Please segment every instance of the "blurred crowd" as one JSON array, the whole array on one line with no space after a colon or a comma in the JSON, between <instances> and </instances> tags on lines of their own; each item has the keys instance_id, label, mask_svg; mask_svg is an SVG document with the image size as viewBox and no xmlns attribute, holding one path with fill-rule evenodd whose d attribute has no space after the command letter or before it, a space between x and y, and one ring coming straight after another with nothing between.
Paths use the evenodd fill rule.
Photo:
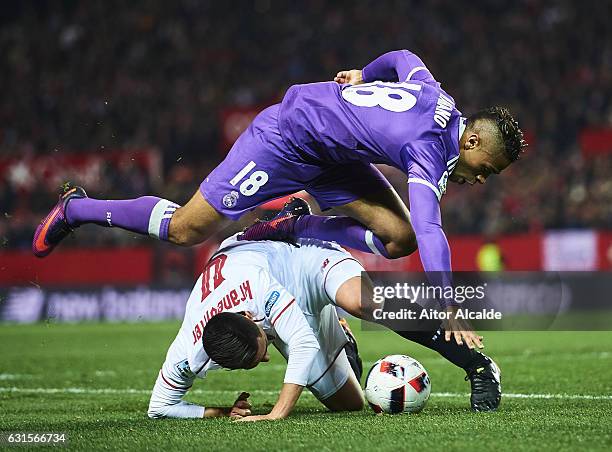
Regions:
<instances>
[{"instance_id":1,"label":"blurred crowd","mask_svg":"<svg viewBox=\"0 0 612 452\"><path fill-rule=\"evenodd\" d=\"M228 107L262 107L280 101L288 85L331 78L340 69L362 67L378 55L392 49L407 48L419 54L465 114L493 104L508 105L527 132L531 146L525 156L502 177L491 178L485 187L450 187L443 203L445 229L451 233L482 233L487 235L573 227L612 228L612 157L583 158L576 140L584 126L612 126L612 29L607 23L612 15L612 2L559 0L483 1L367 1L349 2L258 0L230 2L199 0L102 1L24 1L4 4L0 16L0 170L4 161L57 153L93 152L102 155L110 149L155 148L162 159L159 174L146 174L128 161L102 168L97 180L87 186L93 196L123 198L152 193L183 203L193 194L202 179L222 158L219 112ZM21 183L28 174L15 174L14 168L0 172L0 239L3 247L28 248L35 225L55 202L55 182L30 176L30 184ZM80 234L69 243L102 245L142 240L129 234L96 231ZM401 174L389 173L402 195L406 192ZM81 183L79 173L71 178Z\"/></svg>"}]
</instances>

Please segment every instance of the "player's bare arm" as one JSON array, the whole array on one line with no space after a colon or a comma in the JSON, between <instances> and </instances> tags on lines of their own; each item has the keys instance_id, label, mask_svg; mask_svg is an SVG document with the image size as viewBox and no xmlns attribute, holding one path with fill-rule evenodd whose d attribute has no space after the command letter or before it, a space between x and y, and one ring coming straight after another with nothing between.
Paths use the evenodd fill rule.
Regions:
<instances>
[{"instance_id":1,"label":"player's bare arm","mask_svg":"<svg viewBox=\"0 0 612 452\"><path fill-rule=\"evenodd\" d=\"M239 402L244 402L239 398L233 408L233 416L230 412L230 417L234 417L239 421L277 420L287 418L295 406L305 386L291 383L284 383L281 390L277 402L269 414L250 416L250 404L246 405L236 406ZM267 352L268 342L266 334L262 329L260 338L258 338L258 346L257 357L251 367L256 367L261 362L269 360ZM253 317L252 312L245 312L245 317L252 321ZM248 393L244 393L240 396L246 395L245 402L248 397Z\"/></svg>"},{"instance_id":2,"label":"player's bare arm","mask_svg":"<svg viewBox=\"0 0 612 452\"><path fill-rule=\"evenodd\" d=\"M241 418L250 421L284 419L291 413L307 381L310 366L319 349L318 342L293 298L284 299L280 291L276 289L274 297L282 300L268 312L274 320L275 334L288 345L289 353L286 376L277 401L269 414ZM203 341L205 349L211 358L226 368L240 368L251 369L263 362L270 361L267 349L270 342L268 334L252 320L254 316L250 311L243 316L238 314L220 314L212 319L205 327L203 333ZM234 351L228 352L226 344L235 336L244 337L247 342L252 344L251 350L238 348ZM255 340L249 340L246 335L257 335ZM244 356L240 362L236 361L235 356Z\"/></svg>"},{"instance_id":3,"label":"player's bare arm","mask_svg":"<svg viewBox=\"0 0 612 452\"><path fill-rule=\"evenodd\" d=\"M284 383L277 402L269 414L261 415L254 415L240 418L238 421L244 421L248 422L266 420L277 420L287 418L295 406L305 386L289 383Z\"/></svg>"}]
</instances>

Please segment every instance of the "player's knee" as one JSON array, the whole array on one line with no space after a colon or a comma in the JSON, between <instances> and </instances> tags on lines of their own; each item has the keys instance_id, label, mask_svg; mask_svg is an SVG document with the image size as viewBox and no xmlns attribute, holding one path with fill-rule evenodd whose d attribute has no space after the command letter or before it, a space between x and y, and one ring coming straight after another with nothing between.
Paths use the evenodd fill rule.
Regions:
<instances>
[{"instance_id":1,"label":"player's knee","mask_svg":"<svg viewBox=\"0 0 612 452\"><path fill-rule=\"evenodd\" d=\"M363 396L360 393L360 396L354 399L350 405L348 411L360 411L364 409L365 403Z\"/></svg>"},{"instance_id":2,"label":"player's knee","mask_svg":"<svg viewBox=\"0 0 612 452\"><path fill-rule=\"evenodd\" d=\"M362 395L356 396L344 402L341 407L338 411L360 411L364 409L365 403Z\"/></svg>"},{"instance_id":3,"label":"player's knee","mask_svg":"<svg viewBox=\"0 0 612 452\"><path fill-rule=\"evenodd\" d=\"M363 409L365 402L362 389L357 379L353 375L336 394L325 400L323 402L329 410L334 412L351 411L359 411Z\"/></svg>"},{"instance_id":4,"label":"player's knee","mask_svg":"<svg viewBox=\"0 0 612 452\"><path fill-rule=\"evenodd\" d=\"M185 215L182 215L181 208L179 208L174 214L171 219L168 230L168 240L173 243L182 246L192 246L202 242L207 237L203 237L190 223Z\"/></svg>"},{"instance_id":5,"label":"player's knee","mask_svg":"<svg viewBox=\"0 0 612 452\"><path fill-rule=\"evenodd\" d=\"M389 242L384 245L389 258L394 259L408 256L417 250L417 245L416 236L413 231L407 231L395 234Z\"/></svg>"}]
</instances>

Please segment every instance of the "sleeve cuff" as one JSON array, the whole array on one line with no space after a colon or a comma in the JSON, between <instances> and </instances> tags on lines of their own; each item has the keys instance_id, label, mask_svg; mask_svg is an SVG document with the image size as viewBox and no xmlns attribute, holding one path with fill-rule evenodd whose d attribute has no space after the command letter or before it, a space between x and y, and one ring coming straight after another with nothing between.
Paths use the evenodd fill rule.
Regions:
<instances>
[{"instance_id":1,"label":"sleeve cuff","mask_svg":"<svg viewBox=\"0 0 612 452\"><path fill-rule=\"evenodd\" d=\"M367 83L371 81L371 80L368 79L367 72L367 66L362 69L362 81L365 83Z\"/></svg>"},{"instance_id":2,"label":"sleeve cuff","mask_svg":"<svg viewBox=\"0 0 612 452\"><path fill-rule=\"evenodd\" d=\"M285 378L283 382L285 384L293 384L306 387L305 386L307 385L307 381L302 380L298 380L291 378Z\"/></svg>"}]
</instances>

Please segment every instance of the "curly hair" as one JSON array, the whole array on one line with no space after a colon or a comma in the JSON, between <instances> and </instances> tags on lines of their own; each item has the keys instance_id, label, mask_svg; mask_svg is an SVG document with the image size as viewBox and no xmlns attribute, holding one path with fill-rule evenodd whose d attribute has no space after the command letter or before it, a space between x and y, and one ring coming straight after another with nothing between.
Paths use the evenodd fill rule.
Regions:
<instances>
[{"instance_id":1,"label":"curly hair","mask_svg":"<svg viewBox=\"0 0 612 452\"><path fill-rule=\"evenodd\" d=\"M202 339L204 350L212 360L221 366L228 369L244 369L252 367L258 351L258 344L257 340L261 333L255 323L238 313L226 312L212 317L208 322L203 330Z\"/></svg>"},{"instance_id":2,"label":"curly hair","mask_svg":"<svg viewBox=\"0 0 612 452\"><path fill-rule=\"evenodd\" d=\"M468 126L473 126L477 121L482 120L490 122L496 126L499 141L505 155L510 161L515 161L519 159L521 154L527 145L523 137L523 132L519 127L518 123L512 116L508 109L503 107L496 106L478 111L467 118Z\"/></svg>"}]
</instances>

